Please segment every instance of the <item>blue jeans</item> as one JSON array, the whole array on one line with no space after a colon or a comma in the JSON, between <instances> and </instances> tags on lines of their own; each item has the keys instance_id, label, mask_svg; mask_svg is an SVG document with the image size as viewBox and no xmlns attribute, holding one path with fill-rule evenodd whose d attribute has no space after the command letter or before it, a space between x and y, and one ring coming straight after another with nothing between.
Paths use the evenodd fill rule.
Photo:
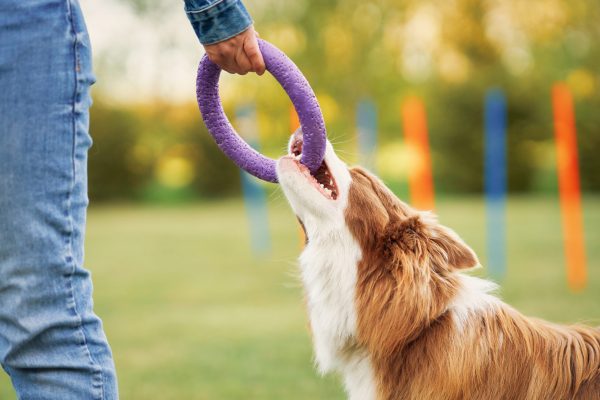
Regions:
<instances>
[{"instance_id":1,"label":"blue jeans","mask_svg":"<svg viewBox=\"0 0 600 400\"><path fill-rule=\"evenodd\" d=\"M90 45L83 17L77 0L0 0L0 364L9 375L20 399L116 399L118 395L113 359L100 320L93 312L91 277L83 267L83 245L87 203L87 153L92 142L88 132L90 99L89 90L94 81L92 70Z\"/></svg>"}]
</instances>

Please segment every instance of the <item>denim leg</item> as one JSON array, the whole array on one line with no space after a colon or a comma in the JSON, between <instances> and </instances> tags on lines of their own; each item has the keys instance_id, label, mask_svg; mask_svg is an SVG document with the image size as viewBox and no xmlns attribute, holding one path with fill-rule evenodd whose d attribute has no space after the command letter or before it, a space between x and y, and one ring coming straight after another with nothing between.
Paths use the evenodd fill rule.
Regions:
<instances>
[{"instance_id":1,"label":"denim leg","mask_svg":"<svg viewBox=\"0 0 600 400\"><path fill-rule=\"evenodd\" d=\"M77 0L0 0L0 363L10 377L20 399L118 399L114 362L100 320L93 312L91 277L83 267L83 245L87 203L87 153L92 141L88 133L90 99L89 90L94 81L89 39Z\"/></svg>"}]
</instances>

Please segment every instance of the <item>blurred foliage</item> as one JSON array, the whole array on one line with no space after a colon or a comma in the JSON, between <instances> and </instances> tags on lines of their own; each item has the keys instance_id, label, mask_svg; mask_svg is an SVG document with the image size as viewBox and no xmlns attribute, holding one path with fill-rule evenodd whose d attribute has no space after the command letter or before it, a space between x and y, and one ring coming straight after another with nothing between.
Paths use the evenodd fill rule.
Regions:
<instances>
[{"instance_id":1,"label":"blurred foliage","mask_svg":"<svg viewBox=\"0 0 600 400\"><path fill-rule=\"evenodd\" d=\"M185 106L157 102L140 105L113 105L96 101L91 115L90 130L94 140L89 159L89 187L90 197L96 200L127 198L159 200L177 200L190 196L212 197L239 193L239 171L218 149L202 124L197 107L193 104Z\"/></svg>"},{"instance_id":2,"label":"blurred foliage","mask_svg":"<svg viewBox=\"0 0 600 400\"><path fill-rule=\"evenodd\" d=\"M356 161L354 110L357 102L364 97L372 98L379 108L379 151L394 148L402 137L399 105L409 95L420 95L426 103L437 191L445 192L480 192L483 186L483 101L487 90L498 87L506 93L508 108L508 137L509 187L510 191L556 190L554 137L550 94L554 81L567 81L575 98L582 186L587 191L600 191L600 158L595 155L600 149L600 101L598 66L600 62L600 2L593 0L506 0L499 2L476 0L455 0L443 2L408 0L339 0L335 1L301 0L290 2L271 0L246 0L246 4L262 37L276 44L295 61L309 80L322 105L330 137L350 162ZM204 196L236 193L238 182L236 169L216 150L192 106L162 104L122 109L103 109L101 105L95 107L92 131L98 147L91 155L92 195L98 198L134 194L156 181L156 169L163 157L175 154L192 163L195 173L189 187ZM289 129L289 101L273 79L248 76L222 79L222 97L229 111L242 102L254 101L257 106L262 148L271 156L280 155ZM121 0L131 4L134 11L155 19L158 11L172 5L172 0ZM132 168L126 160L116 158L139 151L140 146L148 149L151 159ZM397 164L379 172L392 186L400 178L394 168L408 168L399 151ZM176 114L183 114L189 111L184 118L170 118ZM93 171L101 166L105 168L104 172Z\"/></svg>"},{"instance_id":3,"label":"blurred foliage","mask_svg":"<svg viewBox=\"0 0 600 400\"><path fill-rule=\"evenodd\" d=\"M122 108L111 108L97 101L94 105L90 125L90 130L94 138L94 142L89 155L89 194L92 199L101 200L110 198L127 197L133 196L150 177L150 166L134 165L131 161L136 144L139 140L140 132L140 122L138 116Z\"/></svg>"}]
</instances>

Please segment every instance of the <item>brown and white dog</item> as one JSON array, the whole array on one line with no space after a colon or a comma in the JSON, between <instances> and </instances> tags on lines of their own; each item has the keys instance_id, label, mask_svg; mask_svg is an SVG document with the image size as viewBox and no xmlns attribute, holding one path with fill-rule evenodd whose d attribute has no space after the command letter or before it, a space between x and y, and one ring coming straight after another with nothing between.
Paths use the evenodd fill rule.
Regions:
<instances>
[{"instance_id":1,"label":"brown and white dog","mask_svg":"<svg viewBox=\"0 0 600 400\"><path fill-rule=\"evenodd\" d=\"M561 326L526 317L489 293L496 287L493 283L464 274L465 270L479 265L477 256L453 231L439 224L431 213L414 210L394 196L379 179L360 168L349 168L336 156L329 142L322 166L314 176L298 161L302 148L302 135L298 131L290 141L289 154L278 161L277 172L284 193L305 230L308 242L300 257L301 276L304 285L317 365L321 373L338 372L342 375L349 398L353 400L390 399L519 399L600 399L600 330L581 326Z\"/></svg>"}]
</instances>

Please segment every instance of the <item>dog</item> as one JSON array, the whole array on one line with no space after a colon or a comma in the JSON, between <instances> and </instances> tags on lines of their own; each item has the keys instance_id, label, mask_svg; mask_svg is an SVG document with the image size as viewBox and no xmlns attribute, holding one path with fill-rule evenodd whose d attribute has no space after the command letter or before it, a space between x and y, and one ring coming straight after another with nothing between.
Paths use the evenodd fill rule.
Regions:
<instances>
[{"instance_id":1,"label":"dog","mask_svg":"<svg viewBox=\"0 0 600 400\"><path fill-rule=\"evenodd\" d=\"M277 175L284 193L305 232L307 242L299 260L317 366L321 373L338 372L342 377L350 400L445 399L476 399L480 400L511 399L600 399L600 329L581 326L562 326L526 317L493 295L495 283L467 275L463 272L480 265L476 254L455 232L439 224L431 213L414 210L401 201L376 177L360 167L349 168L338 157L328 141L321 168L313 174L300 162L302 147L302 131L297 131L289 141L289 154L277 160Z\"/></svg>"}]
</instances>

